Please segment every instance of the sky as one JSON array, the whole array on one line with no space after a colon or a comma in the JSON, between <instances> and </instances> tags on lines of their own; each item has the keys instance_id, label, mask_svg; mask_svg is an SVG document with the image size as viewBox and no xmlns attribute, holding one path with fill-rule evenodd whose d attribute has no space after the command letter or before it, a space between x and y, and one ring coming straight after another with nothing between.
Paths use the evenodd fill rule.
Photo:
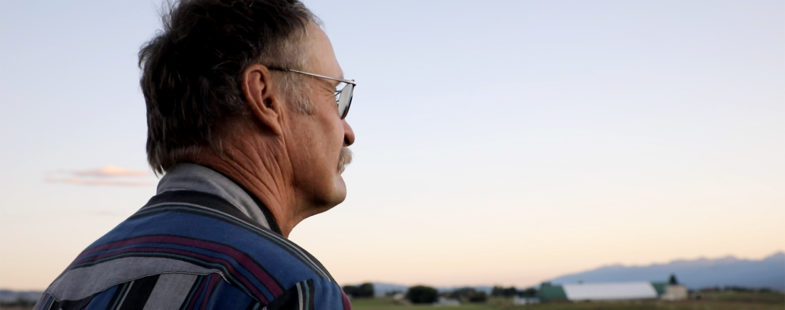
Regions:
<instances>
[{"instance_id":1,"label":"sky","mask_svg":"<svg viewBox=\"0 0 785 310\"><path fill-rule=\"evenodd\" d=\"M319 258L341 284L377 281L405 284L531 286L557 276L610 264L642 265L680 259L733 255L756 260L785 249L785 2L780 0L490 1L304 1L321 18L346 77L359 81L348 120L355 132L354 160L344 173L349 195L344 203L297 226L289 237ZM141 207L155 191L156 179L145 162L146 123L144 101L138 86L137 49L160 29L161 1L33 1L6 2L0 11L0 139L4 145L0 157L0 289L44 289L82 249Z\"/></svg>"}]
</instances>

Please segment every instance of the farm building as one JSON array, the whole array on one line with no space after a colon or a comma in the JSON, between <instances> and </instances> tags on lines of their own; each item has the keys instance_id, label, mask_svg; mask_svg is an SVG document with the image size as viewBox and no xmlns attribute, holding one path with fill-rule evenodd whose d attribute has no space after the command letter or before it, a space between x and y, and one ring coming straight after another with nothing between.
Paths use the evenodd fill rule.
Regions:
<instances>
[{"instance_id":1,"label":"farm building","mask_svg":"<svg viewBox=\"0 0 785 310\"><path fill-rule=\"evenodd\" d=\"M543 283L537 292L536 298L541 302L564 301L598 301L619 300L642 299L654 299L679 300L687 298L687 288L681 285L672 285L665 283L635 282L619 282L617 283L581 283L573 284L555 285L548 283ZM532 303L532 297L518 297L515 301L516 304L525 304Z\"/></svg>"}]
</instances>

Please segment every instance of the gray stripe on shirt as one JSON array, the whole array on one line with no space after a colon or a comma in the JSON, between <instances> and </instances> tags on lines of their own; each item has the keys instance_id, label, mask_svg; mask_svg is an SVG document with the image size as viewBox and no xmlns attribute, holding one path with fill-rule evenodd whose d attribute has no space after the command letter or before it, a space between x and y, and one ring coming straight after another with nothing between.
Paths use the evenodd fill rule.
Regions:
<instances>
[{"instance_id":1,"label":"gray stripe on shirt","mask_svg":"<svg viewBox=\"0 0 785 310\"><path fill-rule=\"evenodd\" d=\"M111 287L122 283L157 274L172 273L203 275L211 273L218 273L218 270L206 268L176 259L153 257L128 257L111 260L92 266L68 270L55 280L46 292L59 300L80 300Z\"/></svg>"},{"instance_id":2,"label":"gray stripe on shirt","mask_svg":"<svg viewBox=\"0 0 785 310\"><path fill-rule=\"evenodd\" d=\"M187 274L165 274L160 276L143 309L159 310L178 309L184 301L197 277L197 275Z\"/></svg>"}]
</instances>

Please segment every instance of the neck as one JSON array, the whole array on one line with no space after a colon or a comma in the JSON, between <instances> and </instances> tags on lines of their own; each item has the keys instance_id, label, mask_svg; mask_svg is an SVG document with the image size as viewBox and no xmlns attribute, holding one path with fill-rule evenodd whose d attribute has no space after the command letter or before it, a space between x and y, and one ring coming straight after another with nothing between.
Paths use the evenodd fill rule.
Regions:
<instances>
[{"instance_id":1,"label":"neck","mask_svg":"<svg viewBox=\"0 0 785 310\"><path fill-rule=\"evenodd\" d=\"M288 237L293 227L303 219L297 211L297 200L293 186L290 162L282 141L278 141L272 136L260 136L259 131L238 129L232 136L222 140L224 148L222 153L217 153L206 149L190 161L207 166L222 173L241 185L260 200L268 209L275 219L284 237Z\"/></svg>"}]
</instances>

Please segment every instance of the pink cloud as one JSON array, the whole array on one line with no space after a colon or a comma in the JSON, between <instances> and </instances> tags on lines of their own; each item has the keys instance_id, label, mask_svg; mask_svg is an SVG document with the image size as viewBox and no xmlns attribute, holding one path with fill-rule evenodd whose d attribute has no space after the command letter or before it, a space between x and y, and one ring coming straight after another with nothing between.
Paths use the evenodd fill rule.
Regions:
<instances>
[{"instance_id":1,"label":"pink cloud","mask_svg":"<svg viewBox=\"0 0 785 310\"><path fill-rule=\"evenodd\" d=\"M44 181L48 183L61 183L77 185L96 186L150 186L154 184L153 182L134 181L116 180L107 180L82 178L74 177L68 178L46 178Z\"/></svg>"},{"instance_id":2,"label":"pink cloud","mask_svg":"<svg viewBox=\"0 0 785 310\"><path fill-rule=\"evenodd\" d=\"M94 169L77 171L71 173L78 176L89 177L144 177L152 175L149 172L118 167L112 165L108 165L98 169Z\"/></svg>"},{"instance_id":3,"label":"pink cloud","mask_svg":"<svg viewBox=\"0 0 785 310\"><path fill-rule=\"evenodd\" d=\"M47 176L44 181L48 183L57 183L88 186L153 186L154 182L142 179L153 175L149 172L124 168L111 165L108 165L100 168L93 169L70 171L58 171Z\"/></svg>"}]
</instances>

